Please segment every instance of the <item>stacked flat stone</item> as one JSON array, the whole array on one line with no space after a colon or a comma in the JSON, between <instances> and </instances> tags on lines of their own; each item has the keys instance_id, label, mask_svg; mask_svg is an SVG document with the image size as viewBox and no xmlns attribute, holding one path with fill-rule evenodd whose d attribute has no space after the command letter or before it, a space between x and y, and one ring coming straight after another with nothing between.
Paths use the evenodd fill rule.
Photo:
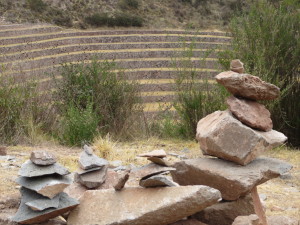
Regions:
<instances>
[{"instance_id":1,"label":"stacked flat stone","mask_svg":"<svg viewBox=\"0 0 300 225\"><path fill-rule=\"evenodd\" d=\"M73 181L68 175L70 172L56 161L55 155L45 151L35 151L31 153L31 158L23 164L19 172L20 177L15 181L22 186L20 190L22 197L20 206L16 214L13 218L13 221L23 224L31 224L43 222L56 217L71 210L79 204L78 201L70 197L62 191Z\"/></svg>"},{"instance_id":2,"label":"stacked flat stone","mask_svg":"<svg viewBox=\"0 0 300 225\"><path fill-rule=\"evenodd\" d=\"M108 165L108 161L102 158L100 158L94 154L92 148L86 145L85 145L81 154L80 153L79 164L80 168L79 169L75 174L75 180L78 184L79 183L89 189L94 189L99 187L105 182L107 175Z\"/></svg>"},{"instance_id":3,"label":"stacked flat stone","mask_svg":"<svg viewBox=\"0 0 300 225\"><path fill-rule=\"evenodd\" d=\"M206 185L218 189L221 193L224 201L205 209L194 216L194 218L212 225L230 225L238 215L248 215L256 213L259 217L260 221L263 225L267 224L264 212L258 196L256 186L281 175L289 171L292 167L291 165L282 161L275 159L258 156L265 151L283 144L288 139L285 135L272 129L273 126L270 117L270 113L265 106L257 102L260 100L270 100L275 99L279 96L280 92L279 88L274 85L264 82L260 78L244 73L243 63L238 60L234 60L231 64L231 71L223 72L216 76L216 81L222 85L233 95L226 100L230 110L222 111L217 111L205 117L198 122L196 137L200 144L200 148L204 155L214 156L218 158L201 158L181 161L174 164L176 171L171 171L174 181L182 185Z\"/></svg>"}]
</instances>

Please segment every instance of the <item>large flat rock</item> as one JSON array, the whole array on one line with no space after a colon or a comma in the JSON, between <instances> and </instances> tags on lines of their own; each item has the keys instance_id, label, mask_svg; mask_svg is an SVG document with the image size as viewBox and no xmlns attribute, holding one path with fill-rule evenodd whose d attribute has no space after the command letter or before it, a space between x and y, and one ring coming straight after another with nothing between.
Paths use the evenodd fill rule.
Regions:
<instances>
[{"instance_id":1,"label":"large flat rock","mask_svg":"<svg viewBox=\"0 0 300 225\"><path fill-rule=\"evenodd\" d=\"M243 165L247 164L259 156L263 152L267 150L280 145L286 141L287 137L281 133L274 130L264 132L255 130L243 124L232 115L232 113L227 110L225 111L217 111L204 117L198 122L197 129L197 133L196 137L200 144L200 147L204 154L214 156Z\"/></svg>"},{"instance_id":2,"label":"large flat rock","mask_svg":"<svg viewBox=\"0 0 300 225\"><path fill-rule=\"evenodd\" d=\"M25 177L20 177L16 179L16 182L20 185L29 189L35 191L40 194L49 198L52 198L61 192L72 183L72 179L70 177L66 176L52 175L48 175L50 176L45 176L37 178L35 177L31 178Z\"/></svg>"},{"instance_id":3,"label":"large flat rock","mask_svg":"<svg viewBox=\"0 0 300 225\"><path fill-rule=\"evenodd\" d=\"M186 160L178 162L173 165L176 169L176 171L171 171L172 176L174 181L181 185L206 185L214 188L220 190L223 199L228 200L236 200L240 197L245 195L251 191L254 187L289 171L293 166L281 160L271 158L261 157L256 159L246 166L241 166L234 163L219 159L213 158L203 158Z\"/></svg>"},{"instance_id":4,"label":"large flat rock","mask_svg":"<svg viewBox=\"0 0 300 225\"><path fill-rule=\"evenodd\" d=\"M51 165L45 166L37 165L32 162L29 160L22 165L20 170L19 171L19 175L25 177L35 177L54 174L62 175L66 175L70 173L67 169L58 163L55 163Z\"/></svg>"},{"instance_id":5,"label":"large flat rock","mask_svg":"<svg viewBox=\"0 0 300 225\"><path fill-rule=\"evenodd\" d=\"M54 197L55 198L50 199L46 197L42 196L39 196L41 197L32 201L31 201L24 203L32 209L32 210L37 211L42 211L49 208L58 208L59 204L59 201L61 197L62 193L59 194Z\"/></svg>"},{"instance_id":6,"label":"large flat rock","mask_svg":"<svg viewBox=\"0 0 300 225\"><path fill-rule=\"evenodd\" d=\"M177 221L185 217L193 214L209 206L218 202L220 198L220 192L212 188L205 186L188 186L184 187L145 188L127 188L117 192L111 189L103 190L86 191L80 200L80 205L74 210L70 214L67 221L69 225L149 225L166 225Z\"/></svg>"},{"instance_id":7,"label":"large flat rock","mask_svg":"<svg viewBox=\"0 0 300 225\"><path fill-rule=\"evenodd\" d=\"M280 89L276 86L272 84L262 81L259 77L248 74L241 74L231 71L227 71L219 74L215 77L217 82L223 85L231 94L249 99L256 100L272 100L278 98L280 94Z\"/></svg>"},{"instance_id":8,"label":"large flat rock","mask_svg":"<svg viewBox=\"0 0 300 225\"><path fill-rule=\"evenodd\" d=\"M22 198L20 206L16 214L12 219L14 219L12 220L21 224L31 224L43 222L56 217L65 213L69 211L78 205L79 203L78 201L74 199L69 197L67 194L63 193L61 195L59 202L58 208L54 209L55 208L51 208L41 211L35 211L33 210L24 203L29 202L30 202L40 198L41 196L35 192L25 188L21 188Z\"/></svg>"}]
</instances>

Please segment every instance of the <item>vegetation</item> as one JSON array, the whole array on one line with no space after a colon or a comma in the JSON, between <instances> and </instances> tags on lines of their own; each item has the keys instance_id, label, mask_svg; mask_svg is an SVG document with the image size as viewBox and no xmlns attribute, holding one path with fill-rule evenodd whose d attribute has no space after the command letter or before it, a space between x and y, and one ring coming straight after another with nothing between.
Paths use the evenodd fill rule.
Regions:
<instances>
[{"instance_id":1,"label":"vegetation","mask_svg":"<svg viewBox=\"0 0 300 225\"><path fill-rule=\"evenodd\" d=\"M289 142L296 146L300 146L300 119L299 115L300 109L300 103L299 99L300 93L300 82L299 77L300 59L300 46L299 31L300 23L299 4L292 0L286 0L273 3L265 1L258 1L252 4L247 12L234 18L229 26L233 37L232 46L220 55L220 60L225 68L229 68L229 61L234 58L239 58L245 63L247 72L260 77L264 80L274 84L281 88L281 99L271 102L265 102L271 111L273 121L275 128L286 134L289 138Z\"/></svg>"},{"instance_id":2,"label":"vegetation","mask_svg":"<svg viewBox=\"0 0 300 225\"><path fill-rule=\"evenodd\" d=\"M143 20L141 17L124 13L113 15L115 16L110 16L107 14L101 14L97 13L90 16L86 17L86 22L91 25L94 26L100 27L101 26L107 26L112 27L116 26L127 27L133 26L134 27L139 27L143 26Z\"/></svg>"}]
</instances>

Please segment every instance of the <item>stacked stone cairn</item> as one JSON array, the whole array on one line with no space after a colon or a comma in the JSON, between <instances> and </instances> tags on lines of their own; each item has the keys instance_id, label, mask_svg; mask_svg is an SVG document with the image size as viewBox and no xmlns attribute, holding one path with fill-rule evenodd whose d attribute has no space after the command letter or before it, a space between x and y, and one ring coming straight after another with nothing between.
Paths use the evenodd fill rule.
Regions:
<instances>
[{"instance_id":1,"label":"stacked stone cairn","mask_svg":"<svg viewBox=\"0 0 300 225\"><path fill-rule=\"evenodd\" d=\"M79 203L77 200L70 197L62 191L73 181L68 175L70 172L56 161L55 155L45 151L33 151L31 154L30 160L26 161L21 167L19 174L21 176L17 178L16 182L22 186L20 190L22 197L20 206L16 214L12 220L21 224L31 224L43 222L56 217L65 213L76 207Z\"/></svg>"},{"instance_id":2,"label":"stacked stone cairn","mask_svg":"<svg viewBox=\"0 0 300 225\"><path fill-rule=\"evenodd\" d=\"M280 160L258 156L263 152L283 144L288 139L285 135L272 129L272 121L270 117L270 113L265 106L258 102L261 100L272 100L278 98L281 90L275 85L262 81L260 78L244 73L243 63L238 60L231 61L231 71L222 72L216 76L217 82L225 87L232 95L226 100L229 110L223 111L217 111L201 119L198 123L196 137L200 144L200 148L204 155L216 157L202 158L181 161L174 164L176 170L171 171L174 181L182 185L206 185L217 189L221 192L223 201L217 204L207 208L192 217L211 225L231 225L235 218L242 215L256 214L259 219L259 224L267 225L268 222L257 192L257 185L288 172L292 166Z\"/></svg>"}]
</instances>

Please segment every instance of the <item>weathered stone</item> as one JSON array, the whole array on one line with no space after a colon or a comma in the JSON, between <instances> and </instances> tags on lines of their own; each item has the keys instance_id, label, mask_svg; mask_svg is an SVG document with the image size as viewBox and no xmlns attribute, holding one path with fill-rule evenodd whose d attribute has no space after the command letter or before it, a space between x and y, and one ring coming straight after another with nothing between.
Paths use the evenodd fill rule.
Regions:
<instances>
[{"instance_id":1,"label":"weathered stone","mask_svg":"<svg viewBox=\"0 0 300 225\"><path fill-rule=\"evenodd\" d=\"M118 175L118 180L116 184L114 184L114 188L115 190L119 190L123 189L123 188L128 180L129 179L129 175L130 171L126 171L124 172L119 172Z\"/></svg>"},{"instance_id":2,"label":"weathered stone","mask_svg":"<svg viewBox=\"0 0 300 225\"><path fill-rule=\"evenodd\" d=\"M248 215L253 214L255 213L252 199L250 195L245 195L247 196L242 197L235 201L223 201L221 202L206 208L199 212L193 215L192 218L194 218L198 220L209 224L210 225L231 225L237 216Z\"/></svg>"},{"instance_id":3,"label":"weathered stone","mask_svg":"<svg viewBox=\"0 0 300 225\"><path fill-rule=\"evenodd\" d=\"M0 156L6 156L7 154L7 152L6 147L2 146L0 146Z\"/></svg>"},{"instance_id":4,"label":"weathered stone","mask_svg":"<svg viewBox=\"0 0 300 225\"><path fill-rule=\"evenodd\" d=\"M271 119L270 117L271 115L268 109L263 105L257 102L252 100L240 99L233 96L230 96L226 101L228 105L230 110L233 114L240 121L244 124L252 128L264 131L269 131L273 128L273 124Z\"/></svg>"},{"instance_id":5,"label":"weathered stone","mask_svg":"<svg viewBox=\"0 0 300 225\"><path fill-rule=\"evenodd\" d=\"M18 177L16 181L18 184L31 190L35 191L40 194L49 198L52 198L61 192L68 186L71 184L72 180L71 178L67 176L50 175L48 176L43 176L38 178Z\"/></svg>"},{"instance_id":6,"label":"weathered stone","mask_svg":"<svg viewBox=\"0 0 300 225\"><path fill-rule=\"evenodd\" d=\"M259 220L259 218L256 214L252 214L248 216L238 216L234 221L232 224L233 225L262 225Z\"/></svg>"},{"instance_id":7,"label":"weathered stone","mask_svg":"<svg viewBox=\"0 0 300 225\"><path fill-rule=\"evenodd\" d=\"M79 164L80 166L83 170L86 170L98 167L102 167L108 165L108 161L93 154L90 155L84 151L80 154Z\"/></svg>"},{"instance_id":8,"label":"weathered stone","mask_svg":"<svg viewBox=\"0 0 300 225\"><path fill-rule=\"evenodd\" d=\"M106 225L118 224L119 225L166 225L177 221L217 202L220 198L220 192L214 189L206 186L189 186L185 187L175 187L153 188L126 188L119 192L110 189L102 190L86 191L82 197L79 207L72 211L69 216L67 221L69 225L85 225L89 224Z\"/></svg>"},{"instance_id":9,"label":"weathered stone","mask_svg":"<svg viewBox=\"0 0 300 225\"><path fill-rule=\"evenodd\" d=\"M253 76L249 74L241 74L231 71L227 71L219 74L215 77L218 83L222 84L231 94L249 99L256 100L272 100L278 98L280 94L280 89L276 86L272 84L262 81L259 77Z\"/></svg>"},{"instance_id":10,"label":"weathered stone","mask_svg":"<svg viewBox=\"0 0 300 225\"><path fill-rule=\"evenodd\" d=\"M238 59L234 59L236 60L232 60L230 64L230 70L234 72L240 73L244 73L244 64Z\"/></svg>"},{"instance_id":11,"label":"weathered stone","mask_svg":"<svg viewBox=\"0 0 300 225\"><path fill-rule=\"evenodd\" d=\"M63 193L61 195L58 208L56 209L51 208L41 211L35 211L29 208L25 203L28 202L33 201L36 199L40 198L40 195L35 192L25 188L21 188L22 198L21 204L16 214L12 219L14 219L12 220L21 224L30 224L43 222L56 217L64 213L69 211L78 205L79 203L78 201L74 199L69 197L67 194Z\"/></svg>"},{"instance_id":12,"label":"weathered stone","mask_svg":"<svg viewBox=\"0 0 300 225\"><path fill-rule=\"evenodd\" d=\"M20 170L19 171L19 175L25 177L36 177L40 176L56 174L61 175L66 175L70 173L67 169L58 163L53 164L48 166L42 166L36 165L29 160L22 165Z\"/></svg>"},{"instance_id":13,"label":"weathered stone","mask_svg":"<svg viewBox=\"0 0 300 225\"><path fill-rule=\"evenodd\" d=\"M107 165L100 170L93 171L89 173L81 174L83 175L75 174L75 181L85 186L90 189L99 187L101 185L104 183L107 175L107 171L108 167Z\"/></svg>"},{"instance_id":14,"label":"weathered stone","mask_svg":"<svg viewBox=\"0 0 300 225\"><path fill-rule=\"evenodd\" d=\"M240 197L245 195L251 191L256 186L265 182L270 179L275 178L288 171L293 167L289 164L277 159L262 157L256 159L246 166L240 166L234 163L219 159L213 158L203 158L186 160L178 162L173 165L176 169L176 171L171 171L172 176L174 181L181 185L206 185L218 189L222 194L222 198L226 200L236 200Z\"/></svg>"},{"instance_id":15,"label":"weathered stone","mask_svg":"<svg viewBox=\"0 0 300 225\"><path fill-rule=\"evenodd\" d=\"M75 172L79 175L80 175L88 173L95 171L100 170L103 168L101 167L95 167L95 168L84 170L80 168Z\"/></svg>"},{"instance_id":16,"label":"weathered stone","mask_svg":"<svg viewBox=\"0 0 300 225\"><path fill-rule=\"evenodd\" d=\"M171 164L163 159L164 158L154 157L148 157L147 159L152 162L162 166L170 166Z\"/></svg>"},{"instance_id":17,"label":"weathered stone","mask_svg":"<svg viewBox=\"0 0 300 225\"><path fill-rule=\"evenodd\" d=\"M273 215L274 216L269 216L268 219L268 225L300 225L300 220L295 218L292 218L287 216Z\"/></svg>"},{"instance_id":18,"label":"weathered stone","mask_svg":"<svg viewBox=\"0 0 300 225\"><path fill-rule=\"evenodd\" d=\"M252 198L255 211L255 214L259 217L259 221L263 224L261 225L268 225L267 220L266 214L265 213L265 209L261 202L258 193L256 185L251 191L251 196Z\"/></svg>"},{"instance_id":19,"label":"weathered stone","mask_svg":"<svg viewBox=\"0 0 300 225\"><path fill-rule=\"evenodd\" d=\"M196 137L200 144L201 149L205 155L209 155L235 162L242 165L246 165L253 160L263 152L274 147L278 146L286 141L288 138L281 133L274 130L263 132L254 130L243 124L238 120L228 111L217 111L203 118L198 122L197 129L197 135Z\"/></svg>"},{"instance_id":20,"label":"weathered stone","mask_svg":"<svg viewBox=\"0 0 300 225\"><path fill-rule=\"evenodd\" d=\"M189 219L185 220L181 220L174 223L168 225L208 225L206 224L205 224L197 220L193 219Z\"/></svg>"},{"instance_id":21,"label":"weathered stone","mask_svg":"<svg viewBox=\"0 0 300 225\"><path fill-rule=\"evenodd\" d=\"M149 187L165 187L163 186L174 187L179 186L178 184L174 182L169 178L167 176L161 175L155 175L148 178L142 179L141 178L139 185L146 188Z\"/></svg>"},{"instance_id":22,"label":"weathered stone","mask_svg":"<svg viewBox=\"0 0 300 225\"><path fill-rule=\"evenodd\" d=\"M166 167L158 165L154 163L150 163L142 167L136 168L131 171L131 176L133 176L137 178L143 178L148 177L170 171L175 170L175 168L171 167Z\"/></svg>"},{"instance_id":23,"label":"weathered stone","mask_svg":"<svg viewBox=\"0 0 300 225\"><path fill-rule=\"evenodd\" d=\"M154 150L150 152L138 155L140 157L154 157L163 158L167 156L166 152L162 149L160 150Z\"/></svg>"},{"instance_id":24,"label":"weathered stone","mask_svg":"<svg viewBox=\"0 0 300 225\"><path fill-rule=\"evenodd\" d=\"M62 194L60 193L51 199L41 196L38 198L32 201L26 202L25 204L33 210L36 211L42 211L49 208L58 208L59 204L59 201Z\"/></svg>"},{"instance_id":25,"label":"weathered stone","mask_svg":"<svg viewBox=\"0 0 300 225\"><path fill-rule=\"evenodd\" d=\"M56 163L56 158L52 153L45 151L32 151L31 154L30 159L34 164L44 166L51 165L55 163Z\"/></svg>"},{"instance_id":26,"label":"weathered stone","mask_svg":"<svg viewBox=\"0 0 300 225\"><path fill-rule=\"evenodd\" d=\"M93 150L90 146L86 145L84 145L83 148L84 152L91 156L92 154L93 156Z\"/></svg>"}]
</instances>

